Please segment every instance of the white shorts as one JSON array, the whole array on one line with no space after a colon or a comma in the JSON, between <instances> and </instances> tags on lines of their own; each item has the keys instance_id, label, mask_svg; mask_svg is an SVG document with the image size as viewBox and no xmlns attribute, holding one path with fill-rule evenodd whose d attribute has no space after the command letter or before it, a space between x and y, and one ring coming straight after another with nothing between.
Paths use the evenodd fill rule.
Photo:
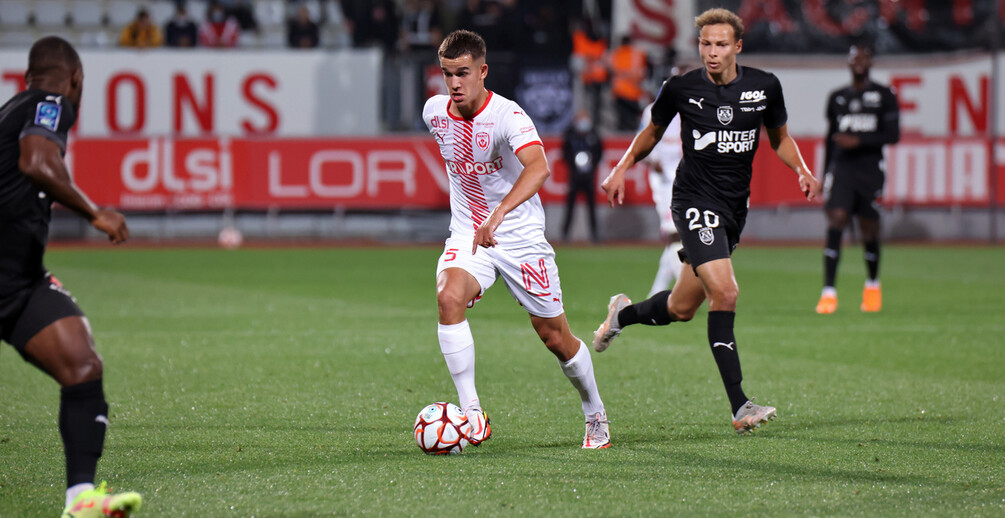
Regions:
<instances>
[{"instance_id":1,"label":"white shorts","mask_svg":"<svg viewBox=\"0 0 1005 518\"><path fill-rule=\"evenodd\" d=\"M650 170L649 175L649 184L652 192L654 203L660 219L660 228L661 234L670 236L678 234L677 228L674 223L671 211L671 207L673 187L673 179L663 174Z\"/></svg>"},{"instance_id":2,"label":"white shorts","mask_svg":"<svg viewBox=\"0 0 1005 518\"><path fill-rule=\"evenodd\" d=\"M498 245L492 248L479 247L476 254L471 253L473 238L468 236L460 237L449 237L445 243L444 250L438 261L436 275L448 268L460 268L472 275L480 285L481 291L476 298L469 303L470 308L494 282L498 277L502 277L510 293L531 315L546 318L556 317L564 313L561 288L554 250L546 240L532 242L519 248L504 248Z\"/></svg>"}]
</instances>

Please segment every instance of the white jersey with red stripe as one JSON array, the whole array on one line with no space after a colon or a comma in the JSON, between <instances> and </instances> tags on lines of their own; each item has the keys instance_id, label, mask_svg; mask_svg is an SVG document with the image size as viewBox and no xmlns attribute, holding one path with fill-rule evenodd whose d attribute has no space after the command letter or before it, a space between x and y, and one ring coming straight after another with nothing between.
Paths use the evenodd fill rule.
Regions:
<instances>
[{"instance_id":1,"label":"white jersey with red stripe","mask_svg":"<svg viewBox=\"0 0 1005 518\"><path fill-rule=\"evenodd\" d=\"M449 113L450 97L444 94L431 97L424 106L423 119L427 127L436 140L445 163L450 187L451 220L450 229L452 236L474 236L475 231L512 188L524 168L515 153L528 146L542 144L533 122L518 104L490 91L484 106L470 119L464 119ZM500 246L514 246L544 239L545 217L539 195L535 195L509 212L494 234Z\"/></svg>"}]
</instances>

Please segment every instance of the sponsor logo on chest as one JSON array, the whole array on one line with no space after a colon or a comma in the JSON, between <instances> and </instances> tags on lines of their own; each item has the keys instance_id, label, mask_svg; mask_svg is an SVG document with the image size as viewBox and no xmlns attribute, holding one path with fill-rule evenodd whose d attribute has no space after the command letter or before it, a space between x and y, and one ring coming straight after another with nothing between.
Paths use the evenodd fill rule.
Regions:
<instances>
[{"instance_id":1,"label":"sponsor logo on chest","mask_svg":"<svg viewBox=\"0 0 1005 518\"><path fill-rule=\"evenodd\" d=\"M718 153L741 153L753 151L756 145L758 129L752 129L745 131L732 131L726 130L712 131L703 135L697 130L692 130L692 136L694 140L694 149L699 152L714 143Z\"/></svg>"},{"instance_id":2,"label":"sponsor logo on chest","mask_svg":"<svg viewBox=\"0 0 1005 518\"><path fill-rule=\"evenodd\" d=\"M875 114L865 113L860 113L856 114L848 114L840 116L838 120L838 131L843 132L870 132L877 131L878 127L878 119Z\"/></svg>"},{"instance_id":3,"label":"sponsor logo on chest","mask_svg":"<svg viewBox=\"0 0 1005 518\"><path fill-rule=\"evenodd\" d=\"M739 103L756 103L761 102L766 100L767 98L763 90L754 90L750 91L745 91L741 93Z\"/></svg>"}]
</instances>

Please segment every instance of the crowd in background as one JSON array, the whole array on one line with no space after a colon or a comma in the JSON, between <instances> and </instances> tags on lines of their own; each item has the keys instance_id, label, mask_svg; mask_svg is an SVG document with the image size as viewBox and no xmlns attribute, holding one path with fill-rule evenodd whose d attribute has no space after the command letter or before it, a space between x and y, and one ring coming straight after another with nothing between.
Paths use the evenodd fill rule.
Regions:
<instances>
[{"instance_id":1,"label":"crowd in background","mask_svg":"<svg viewBox=\"0 0 1005 518\"><path fill-rule=\"evenodd\" d=\"M464 28L479 32L493 51L546 55L568 55L572 49L570 13L583 13L583 0L555 0L547 2L528 0L286 0L287 46L301 48L352 46L357 47L379 46L388 54L435 49L444 35L455 29ZM240 32L260 30L252 0L216 0L206 4L205 12L191 12L187 0L175 0L176 14L161 28L152 23L147 9L139 2L136 19L122 30L119 40L121 46L140 47L175 46L239 47ZM609 26L611 0L590 3L603 5L597 11L597 20ZM323 44L320 31L325 28L333 28L349 37Z\"/></svg>"},{"instance_id":2,"label":"crowd in background","mask_svg":"<svg viewBox=\"0 0 1005 518\"><path fill-rule=\"evenodd\" d=\"M119 46L142 48L165 46L172 47L195 47L228 48L239 47L241 31L260 31L251 0L219 0L208 3L204 13L190 13L186 0L175 0L175 15L164 24L163 30L152 22L149 11L143 6L138 7L135 19L121 30L118 40ZM289 1L289 14L286 24L287 45L292 48L317 48L320 43L319 23L313 19L304 1Z\"/></svg>"}]
</instances>

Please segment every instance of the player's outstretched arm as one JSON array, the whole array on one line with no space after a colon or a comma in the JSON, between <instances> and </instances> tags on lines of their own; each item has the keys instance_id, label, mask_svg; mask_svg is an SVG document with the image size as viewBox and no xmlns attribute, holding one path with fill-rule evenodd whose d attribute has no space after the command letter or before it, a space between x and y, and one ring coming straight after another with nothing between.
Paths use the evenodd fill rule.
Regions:
<instances>
[{"instance_id":1,"label":"player's outstretched arm","mask_svg":"<svg viewBox=\"0 0 1005 518\"><path fill-rule=\"evenodd\" d=\"M629 148L611 172L601 184L602 189L606 192L609 204L613 209L616 200L618 205L623 204L625 189L625 177L627 170L647 156L661 139L667 127L656 126L651 122L640 131L633 140Z\"/></svg>"},{"instance_id":2,"label":"player's outstretched arm","mask_svg":"<svg viewBox=\"0 0 1005 518\"><path fill-rule=\"evenodd\" d=\"M781 127L767 130L771 146L776 152L782 161L791 169L797 173L800 188L807 200L815 200L820 194L822 187L806 164L794 139L788 134L786 124Z\"/></svg>"},{"instance_id":3,"label":"player's outstretched arm","mask_svg":"<svg viewBox=\"0 0 1005 518\"><path fill-rule=\"evenodd\" d=\"M62 158L61 150L56 143L42 136L29 134L20 140L20 156L18 165L20 170L29 177L32 182L54 200L69 208L87 220L96 228L107 234L111 242L118 244L129 238L129 232L123 216L116 211L99 209L73 182Z\"/></svg>"},{"instance_id":4,"label":"player's outstretched arm","mask_svg":"<svg viewBox=\"0 0 1005 518\"><path fill-rule=\"evenodd\" d=\"M493 234L509 212L535 195L550 175L550 170L543 147L539 145L529 145L515 154L524 168L511 189L479 227L476 231L474 239L472 253L476 253L478 246L492 247L498 244Z\"/></svg>"}]
</instances>

